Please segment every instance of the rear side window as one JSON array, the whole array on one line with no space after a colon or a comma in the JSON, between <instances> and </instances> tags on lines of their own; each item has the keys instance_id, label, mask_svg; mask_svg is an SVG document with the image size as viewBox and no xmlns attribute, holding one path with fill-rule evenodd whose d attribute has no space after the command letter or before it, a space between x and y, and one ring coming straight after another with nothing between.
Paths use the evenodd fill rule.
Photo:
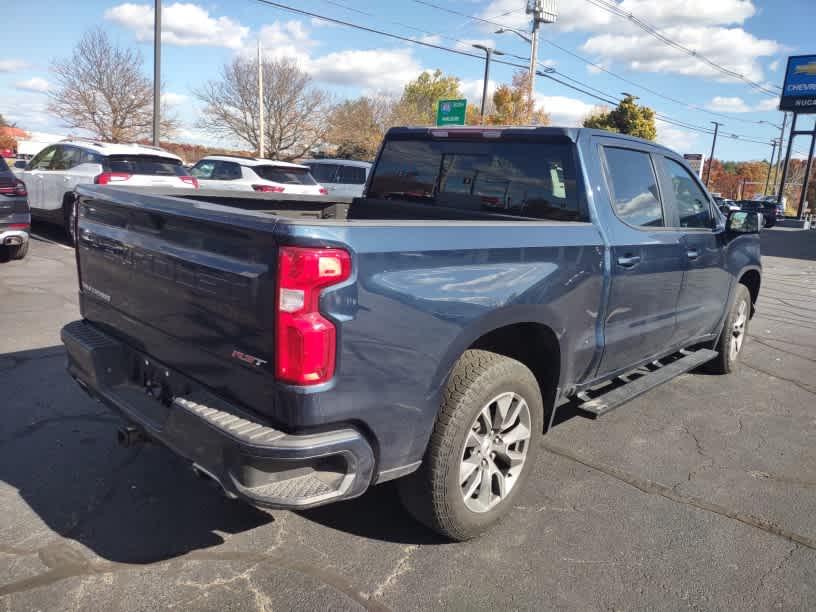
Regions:
<instances>
[{"instance_id":1,"label":"rear side window","mask_svg":"<svg viewBox=\"0 0 816 612\"><path fill-rule=\"evenodd\" d=\"M233 162L217 161L215 167L212 173L212 179L217 180L234 180L242 178L242 173L240 165L237 163Z\"/></svg>"},{"instance_id":2,"label":"rear side window","mask_svg":"<svg viewBox=\"0 0 816 612\"><path fill-rule=\"evenodd\" d=\"M146 155L110 155L107 160L107 165L112 172L119 172L131 174L142 175L184 176L186 173L180 161L163 157Z\"/></svg>"},{"instance_id":3,"label":"rear side window","mask_svg":"<svg viewBox=\"0 0 816 612\"><path fill-rule=\"evenodd\" d=\"M712 229L713 220L707 197L703 191L686 168L676 161L669 158L663 158L667 176L671 183L673 199L679 218L680 226L686 228L699 228ZM761 203L757 203L758 207L762 208Z\"/></svg>"},{"instance_id":4,"label":"rear side window","mask_svg":"<svg viewBox=\"0 0 816 612\"><path fill-rule=\"evenodd\" d=\"M319 163L310 164L311 174L318 182L325 183L337 183L339 166L337 164Z\"/></svg>"},{"instance_id":5,"label":"rear side window","mask_svg":"<svg viewBox=\"0 0 816 612\"><path fill-rule=\"evenodd\" d=\"M254 166L252 169L262 178L266 180L282 184L297 185L314 185L317 183L307 168L287 167L267 165L265 166Z\"/></svg>"},{"instance_id":6,"label":"rear side window","mask_svg":"<svg viewBox=\"0 0 816 612\"><path fill-rule=\"evenodd\" d=\"M492 212L523 217L583 222L588 217L578 197L573 143L554 141L494 140L460 140L404 139L394 138L386 141L372 177L368 198L401 199L464 210Z\"/></svg>"},{"instance_id":7,"label":"rear side window","mask_svg":"<svg viewBox=\"0 0 816 612\"><path fill-rule=\"evenodd\" d=\"M665 227L662 207L658 197L657 181L653 165L649 153L628 149L612 147L604 147L604 153L610 186L612 203L617 216L629 225L647 227Z\"/></svg>"},{"instance_id":8,"label":"rear side window","mask_svg":"<svg viewBox=\"0 0 816 612\"><path fill-rule=\"evenodd\" d=\"M350 184L361 185L365 183L366 179L366 175L365 168L354 166L344 165L340 167L339 179L337 182L344 184Z\"/></svg>"}]
</instances>

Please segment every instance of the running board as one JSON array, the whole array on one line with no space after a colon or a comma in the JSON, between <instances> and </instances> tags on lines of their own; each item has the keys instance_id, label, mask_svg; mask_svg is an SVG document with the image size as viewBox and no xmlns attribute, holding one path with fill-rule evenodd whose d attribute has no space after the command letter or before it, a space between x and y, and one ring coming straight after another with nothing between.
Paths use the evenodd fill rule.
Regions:
<instances>
[{"instance_id":1,"label":"running board","mask_svg":"<svg viewBox=\"0 0 816 612\"><path fill-rule=\"evenodd\" d=\"M601 387L595 387L577 395L577 408L596 417L601 416L629 401L658 386L713 359L719 354L715 350L700 349L695 351L684 350L674 356L654 362L620 376Z\"/></svg>"}]
</instances>

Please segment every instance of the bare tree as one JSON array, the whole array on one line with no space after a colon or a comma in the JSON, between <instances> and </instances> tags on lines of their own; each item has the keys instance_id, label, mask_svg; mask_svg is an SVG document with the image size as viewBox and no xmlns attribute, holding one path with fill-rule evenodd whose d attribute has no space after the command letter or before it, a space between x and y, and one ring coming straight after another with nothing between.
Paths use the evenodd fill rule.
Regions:
<instances>
[{"instance_id":1,"label":"bare tree","mask_svg":"<svg viewBox=\"0 0 816 612\"><path fill-rule=\"evenodd\" d=\"M326 141L337 146L337 157L367 160L373 159L376 154L386 130L390 127L395 116L396 100L386 95L365 96L338 104L329 115L329 129L326 137Z\"/></svg>"},{"instance_id":2,"label":"bare tree","mask_svg":"<svg viewBox=\"0 0 816 612\"><path fill-rule=\"evenodd\" d=\"M260 156L286 160L291 160L305 155L325 138L328 128L328 116L332 108L328 92L312 86L312 78L299 69L291 59L264 60L263 73L265 118L265 150ZM198 126L216 135L240 140L257 152L259 146L257 61L239 57L224 66L219 80L210 81L194 93L204 104L203 117L198 121Z\"/></svg>"},{"instance_id":3,"label":"bare tree","mask_svg":"<svg viewBox=\"0 0 816 612\"><path fill-rule=\"evenodd\" d=\"M149 136L152 126L152 82L142 74L143 59L139 51L116 47L102 29L96 29L85 33L74 49L71 58L53 61L51 69L59 86L50 94L49 111L64 121L69 127L88 130L100 139L111 142L126 142ZM179 123L163 111L162 135L169 136Z\"/></svg>"}]
</instances>

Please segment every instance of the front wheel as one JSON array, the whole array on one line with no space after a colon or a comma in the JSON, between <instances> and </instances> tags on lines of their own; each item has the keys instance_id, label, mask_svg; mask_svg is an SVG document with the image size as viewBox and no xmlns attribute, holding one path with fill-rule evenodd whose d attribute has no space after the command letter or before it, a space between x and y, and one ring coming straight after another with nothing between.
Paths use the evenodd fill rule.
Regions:
<instances>
[{"instance_id":1,"label":"front wheel","mask_svg":"<svg viewBox=\"0 0 816 612\"><path fill-rule=\"evenodd\" d=\"M422 523L448 538L461 541L477 536L496 523L510 511L521 492L537 455L537 436L543 429L543 400L535 377L525 365L516 360L484 350L469 350L460 358L451 375L437 420L420 469L415 473L399 481L400 496L408 511Z\"/></svg>"},{"instance_id":2,"label":"front wheel","mask_svg":"<svg viewBox=\"0 0 816 612\"><path fill-rule=\"evenodd\" d=\"M751 311L751 297L746 285L738 284L735 291L735 297L730 310L726 318L724 326L715 348L718 352L718 356L713 360L705 364L705 370L717 374L726 374L732 372L737 363L747 335Z\"/></svg>"}]
</instances>

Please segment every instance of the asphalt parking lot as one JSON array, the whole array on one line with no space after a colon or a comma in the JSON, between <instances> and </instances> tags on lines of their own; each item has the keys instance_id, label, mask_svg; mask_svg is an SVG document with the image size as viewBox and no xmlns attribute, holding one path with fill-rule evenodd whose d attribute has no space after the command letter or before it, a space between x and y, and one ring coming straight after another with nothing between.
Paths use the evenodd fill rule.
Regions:
<instances>
[{"instance_id":1,"label":"asphalt parking lot","mask_svg":"<svg viewBox=\"0 0 816 612\"><path fill-rule=\"evenodd\" d=\"M300 513L277 511L268 514L225 498L166 449L150 445L134 450L116 445L117 418L86 397L65 373L58 329L78 316L73 250L63 245L36 239L25 261L0 263L0 610L59 609L394 609L465 608L578 609L815 609L816 601L816 233L775 228L763 232L764 277L758 309L738 372L726 377L689 373L594 422L578 416L561 421L541 442L544 447L525 500L503 524L479 540L458 544L445 543L412 522L399 505L391 485L379 486L357 500ZM37 233L57 240L58 231L35 227Z\"/></svg>"}]
</instances>

